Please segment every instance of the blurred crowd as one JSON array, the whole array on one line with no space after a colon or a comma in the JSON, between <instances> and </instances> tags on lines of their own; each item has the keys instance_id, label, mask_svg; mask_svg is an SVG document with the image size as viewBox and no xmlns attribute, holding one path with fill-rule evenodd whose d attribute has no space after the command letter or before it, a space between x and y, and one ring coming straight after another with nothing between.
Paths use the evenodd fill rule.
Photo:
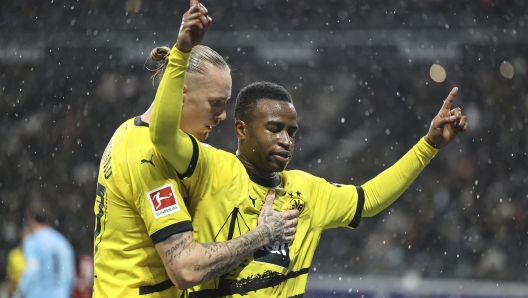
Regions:
<instances>
[{"instance_id":1,"label":"blurred crowd","mask_svg":"<svg viewBox=\"0 0 528 298\"><path fill-rule=\"evenodd\" d=\"M443 63L447 76L445 82L437 83L428 75L431 64L410 62L387 49L372 47L321 47L317 63L279 61L257 62L250 52L237 51L237 45L214 48L227 58L233 70L233 99L243 86L258 80L268 80L283 85L292 93L301 124L294 155L288 169L302 169L337 183L362 184L392 164L407 151L427 132L429 124L453 85L461 88L455 102L468 117L469 130L439 154L397 202L377 216L363 219L357 230L336 229L324 232L312 266L316 272L397 275L413 271L425 277L506 280L523 280L528 273L528 246L526 217L528 213L528 132L528 90L526 70L528 45L522 43L463 45L460 60ZM114 130L125 120L144 113L156 94L145 64L121 60L117 49L80 47L75 49L51 49L36 63L2 63L0 70L0 242L0 276L5 276L7 254L20 240L24 211L32 199L43 199L53 206L55 217L51 225L67 237L79 256L92 253L93 245L95 183L101 155ZM526 29L528 4L521 0L499 1L399 1L300 1L256 0L219 3L204 1L215 21L213 30L249 29L272 30L276 27L309 30L334 30L356 28L434 28L439 25ZM90 0L75 1L13 1L0 7L0 32L37 32L44 35L55 30L84 33L87 29L136 30L125 23L123 15L138 19L140 30L177 29L188 4L164 1L121 0L107 1ZM206 142L234 153L237 139L233 133L233 100L229 100L227 120L218 126ZM509 61L516 71L510 79L501 74L500 69L504 61ZM413 16L415 21L402 25Z\"/></svg>"},{"instance_id":2,"label":"blurred crowd","mask_svg":"<svg viewBox=\"0 0 528 298\"><path fill-rule=\"evenodd\" d=\"M212 0L203 0L204 5L215 8L210 13L217 29L228 30L260 29L271 30L275 28L288 29L306 29L397 28L440 28L448 24L453 28L465 27L494 26L509 28L525 22L522 17L528 9L524 0L452 0L448 1L436 0L320 0L315 1L271 0L231 0L217 4ZM53 0L49 1L28 0L14 2L0 7L1 27L25 31L37 30L41 32L47 32L55 30L117 30L137 30L139 21L139 28L160 31L180 26L181 15L187 10L188 1L102 0Z\"/></svg>"}]
</instances>

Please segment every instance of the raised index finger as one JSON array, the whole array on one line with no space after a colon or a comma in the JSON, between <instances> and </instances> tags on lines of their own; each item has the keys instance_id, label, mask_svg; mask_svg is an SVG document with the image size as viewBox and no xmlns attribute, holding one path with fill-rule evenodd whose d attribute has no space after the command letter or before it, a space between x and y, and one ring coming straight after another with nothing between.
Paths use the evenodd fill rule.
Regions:
<instances>
[{"instance_id":1,"label":"raised index finger","mask_svg":"<svg viewBox=\"0 0 528 298\"><path fill-rule=\"evenodd\" d=\"M451 91L450 93L444 102L443 105L441 109L445 109L450 110L455 97L458 91L458 87L454 87Z\"/></svg>"},{"instance_id":2,"label":"raised index finger","mask_svg":"<svg viewBox=\"0 0 528 298\"><path fill-rule=\"evenodd\" d=\"M194 6L199 4L199 1L197 0L190 0L190 7L192 8Z\"/></svg>"}]
</instances>

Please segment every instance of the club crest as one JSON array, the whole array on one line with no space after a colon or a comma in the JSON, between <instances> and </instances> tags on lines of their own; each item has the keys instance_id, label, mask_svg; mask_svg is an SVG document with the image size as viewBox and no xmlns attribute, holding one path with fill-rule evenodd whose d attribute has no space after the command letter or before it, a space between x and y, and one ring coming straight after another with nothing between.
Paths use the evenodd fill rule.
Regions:
<instances>
[{"instance_id":1,"label":"club crest","mask_svg":"<svg viewBox=\"0 0 528 298\"><path fill-rule=\"evenodd\" d=\"M292 209L296 209L299 210L299 214L300 213L304 210L305 206L305 202L300 198L298 197L291 200L290 203Z\"/></svg>"}]
</instances>

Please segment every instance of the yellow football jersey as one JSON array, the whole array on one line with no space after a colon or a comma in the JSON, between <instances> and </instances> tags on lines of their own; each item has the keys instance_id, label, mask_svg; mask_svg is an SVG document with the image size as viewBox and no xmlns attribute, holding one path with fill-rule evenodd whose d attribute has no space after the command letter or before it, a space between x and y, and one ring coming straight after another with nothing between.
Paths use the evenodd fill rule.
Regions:
<instances>
[{"instance_id":1,"label":"yellow football jersey","mask_svg":"<svg viewBox=\"0 0 528 298\"><path fill-rule=\"evenodd\" d=\"M295 240L291 243L278 246L268 246L261 249L230 273L189 290L189 297L294 297L304 293L309 269L322 231L327 228L338 227L355 227L359 223L364 197L361 189L350 185L333 184L302 171L284 171L274 180L263 179L247 171L235 155L200 144L196 169L193 175L182 181L190 193L189 208L194 224L194 236L197 242L225 241L242 235L256 227L258 217L269 188L279 188L274 204L274 209L283 211L296 208L300 213Z\"/></svg>"},{"instance_id":2,"label":"yellow football jersey","mask_svg":"<svg viewBox=\"0 0 528 298\"><path fill-rule=\"evenodd\" d=\"M371 216L384 209L401 195L435 155L438 150L429 145L423 138L394 165L360 187L330 183L325 180L301 171L284 171L273 180L262 179L247 171L235 155L201 144L177 130L181 115L183 82L183 76L165 74L158 90L151 118L151 132L155 140L162 140L159 150L163 150L164 157L175 165L190 162L186 177L182 182L188 191L188 209L193 219L194 237L197 242L221 242L237 237L256 227L258 216L269 188L280 189L274 202L274 209L284 211L295 207L301 211L294 241L280 246L262 248L229 273L188 290L189 297L303 297L309 269L322 232L325 228L342 227L356 228L362 216ZM173 47L166 71L177 74L185 70L186 55ZM166 144L179 144L174 150Z\"/></svg>"},{"instance_id":3,"label":"yellow football jersey","mask_svg":"<svg viewBox=\"0 0 528 298\"><path fill-rule=\"evenodd\" d=\"M117 129L104 152L100 165L97 187L97 193L94 211L96 216L94 242L94 282L93 297L158 297L180 297L183 292L176 288L167 276L164 265L154 245L158 242L173 234L192 230L190 218L181 193L183 188L176 172L155 149L150 141L148 124L137 117L125 122Z\"/></svg>"}]
</instances>

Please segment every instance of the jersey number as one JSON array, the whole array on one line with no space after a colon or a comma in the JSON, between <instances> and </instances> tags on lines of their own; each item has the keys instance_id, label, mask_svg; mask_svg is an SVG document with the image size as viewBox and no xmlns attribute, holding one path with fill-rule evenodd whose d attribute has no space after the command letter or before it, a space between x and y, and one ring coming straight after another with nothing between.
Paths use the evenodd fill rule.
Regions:
<instances>
[{"instance_id":1,"label":"jersey number","mask_svg":"<svg viewBox=\"0 0 528 298\"><path fill-rule=\"evenodd\" d=\"M98 250L98 246L102 239L102 235L105 229L106 209L105 201L106 193L106 188L98 182L97 187L96 196L97 194L96 202L99 209L96 215L95 229L94 234L94 244L95 242L94 254L97 254Z\"/></svg>"},{"instance_id":2,"label":"jersey number","mask_svg":"<svg viewBox=\"0 0 528 298\"><path fill-rule=\"evenodd\" d=\"M53 252L52 253L52 269L56 279L59 280L60 268L60 262L59 257L56 251L55 251Z\"/></svg>"}]
</instances>

